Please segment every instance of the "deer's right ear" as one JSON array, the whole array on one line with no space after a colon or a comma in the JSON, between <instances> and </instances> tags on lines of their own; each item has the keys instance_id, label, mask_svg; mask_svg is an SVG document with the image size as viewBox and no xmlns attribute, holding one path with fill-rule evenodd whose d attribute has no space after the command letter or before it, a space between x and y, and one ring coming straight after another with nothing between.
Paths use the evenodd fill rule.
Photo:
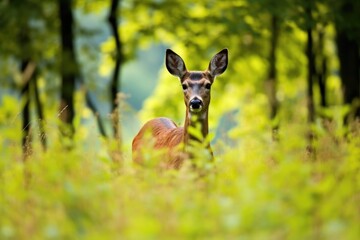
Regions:
<instances>
[{"instance_id":1,"label":"deer's right ear","mask_svg":"<svg viewBox=\"0 0 360 240\"><path fill-rule=\"evenodd\" d=\"M180 77L178 78L182 78L185 74L187 72L185 64L181 57L171 50L167 48L166 53L166 66L168 70L171 74Z\"/></svg>"}]
</instances>

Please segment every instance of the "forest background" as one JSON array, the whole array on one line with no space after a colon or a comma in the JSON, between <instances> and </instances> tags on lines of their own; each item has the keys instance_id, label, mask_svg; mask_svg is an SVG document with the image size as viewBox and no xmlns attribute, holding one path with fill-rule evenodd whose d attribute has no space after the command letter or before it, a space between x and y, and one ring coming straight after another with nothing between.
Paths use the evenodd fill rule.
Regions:
<instances>
[{"instance_id":1,"label":"forest background","mask_svg":"<svg viewBox=\"0 0 360 240\"><path fill-rule=\"evenodd\" d=\"M229 237L291 239L356 239L360 234L357 224L360 219L360 140L359 136L360 96L360 2L348 0L284 0L237 0L221 1L155 0L75 0L42 1L38 0L5 0L0 3L0 85L0 140L1 144L0 161L1 200L0 237L6 239L51 238L98 238L188 238ZM216 159L215 163L203 162L201 156L196 161L198 171L186 167L180 171L158 171L155 166L159 158L155 151L148 149L148 164L141 168L131 163L131 139L145 120L160 116L171 117L177 124L182 125L185 111L180 82L169 74L164 67L165 50L169 47L183 57L189 69L205 70L212 55L225 47L229 49L229 66L225 73L216 80L213 88L209 122Z\"/></svg>"}]
</instances>

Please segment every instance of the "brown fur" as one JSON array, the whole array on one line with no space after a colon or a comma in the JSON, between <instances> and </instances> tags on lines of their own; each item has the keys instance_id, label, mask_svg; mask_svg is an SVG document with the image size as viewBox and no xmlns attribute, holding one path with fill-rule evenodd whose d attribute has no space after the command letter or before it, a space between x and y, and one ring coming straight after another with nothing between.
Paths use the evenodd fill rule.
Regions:
<instances>
[{"instance_id":1,"label":"brown fur","mask_svg":"<svg viewBox=\"0 0 360 240\"><path fill-rule=\"evenodd\" d=\"M184 134L184 127L178 127L171 119L167 118L157 118L151 120L144 124L142 128L133 140L132 145L132 151L134 156L134 161L142 165L142 159L140 155L140 150L142 146L145 142L143 141L149 140L145 136L148 131L151 135L152 139L154 139L153 147L156 149L164 149L168 148L166 153L165 168L178 168L180 167L184 157L179 145L183 142Z\"/></svg>"},{"instance_id":2,"label":"brown fur","mask_svg":"<svg viewBox=\"0 0 360 240\"><path fill-rule=\"evenodd\" d=\"M163 149L165 153L160 165L166 168L180 168L186 158L192 157L185 150L190 141L203 141L188 133L187 129L191 126L194 127L200 125L200 129L204 140L208 133L208 109L210 102L210 88L216 76L221 74L227 69L228 54L227 49L222 50L211 59L208 69L204 71L187 71L185 64L179 55L168 49L166 52L166 66L169 72L179 78L183 88L185 105L186 105L186 114L184 127L179 127L171 120L167 118L158 118L148 121L141 129L133 140L132 145L133 160L139 164L143 164L142 151L143 146L152 147L155 149ZM207 147L211 153L210 146ZM149 138L146 137L149 133Z\"/></svg>"}]
</instances>

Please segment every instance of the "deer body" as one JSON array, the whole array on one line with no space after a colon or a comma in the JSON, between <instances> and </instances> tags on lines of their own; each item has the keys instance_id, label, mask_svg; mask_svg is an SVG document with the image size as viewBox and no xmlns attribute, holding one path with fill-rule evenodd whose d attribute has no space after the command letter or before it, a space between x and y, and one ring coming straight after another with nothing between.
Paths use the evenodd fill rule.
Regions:
<instances>
[{"instance_id":1,"label":"deer body","mask_svg":"<svg viewBox=\"0 0 360 240\"><path fill-rule=\"evenodd\" d=\"M204 140L208 133L208 110L210 102L210 92L211 86L214 81L215 77L221 74L226 70L228 61L228 53L227 49L222 50L211 59L208 69L204 71L188 71L182 58L170 49L166 50L166 66L169 72L179 78L184 92L184 100L186 108L186 114L184 126L182 127L177 126L171 119L162 117L150 120L143 126L133 140L132 144L133 160L138 163L142 164L141 149L148 139L146 139L146 134L149 133L154 141L153 146L156 149L166 149L166 155L163 163L166 168L178 168L182 165L183 161L189 157L186 151L186 147L191 140L198 141L202 141L189 134L188 129L191 126L199 126ZM211 152L210 146L208 147Z\"/></svg>"}]
</instances>

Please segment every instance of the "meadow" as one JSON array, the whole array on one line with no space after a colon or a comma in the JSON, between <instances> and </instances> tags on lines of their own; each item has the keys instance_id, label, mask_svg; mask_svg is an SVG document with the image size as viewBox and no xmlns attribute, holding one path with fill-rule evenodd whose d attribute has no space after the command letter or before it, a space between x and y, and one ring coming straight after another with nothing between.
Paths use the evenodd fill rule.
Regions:
<instances>
[{"instance_id":1,"label":"meadow","mask_svg":"<svg viewBox=\"0 0 360 240\"><path fill-rule=\"evenodd\" d=\"M317 137L314 143L316 153L308 154L304 127L298 122L284 124L278 134L278 141L273 141L270 132L249 130L239 134L241 140L231 144L219 140L213 145L216 157L214 162L203 161L203 153L195 148L196 158L187 162L180 170L160 170L155 166L161 157L156 151L149 149L146 154L147 164L141 167L131 163L130 142L124 143L122 156L116 155L116 141L110 142L84 129L77 130L75 147L67 151L60 142L53 142L47 151L43 152L39 143L34 145L31 156L24 160L17 136L19 132L8 126L17 125L18 121L12 122L14 115L2 119L0 179L0 239L7 239L357 239L360 234L360 194L360 127L355 125L344 138L334 124L315 126ZM47 130L52 139L56 139L57 130L48 123ZM196 162L196 168L191 167Z\"/></svg>"}]
</instances>

